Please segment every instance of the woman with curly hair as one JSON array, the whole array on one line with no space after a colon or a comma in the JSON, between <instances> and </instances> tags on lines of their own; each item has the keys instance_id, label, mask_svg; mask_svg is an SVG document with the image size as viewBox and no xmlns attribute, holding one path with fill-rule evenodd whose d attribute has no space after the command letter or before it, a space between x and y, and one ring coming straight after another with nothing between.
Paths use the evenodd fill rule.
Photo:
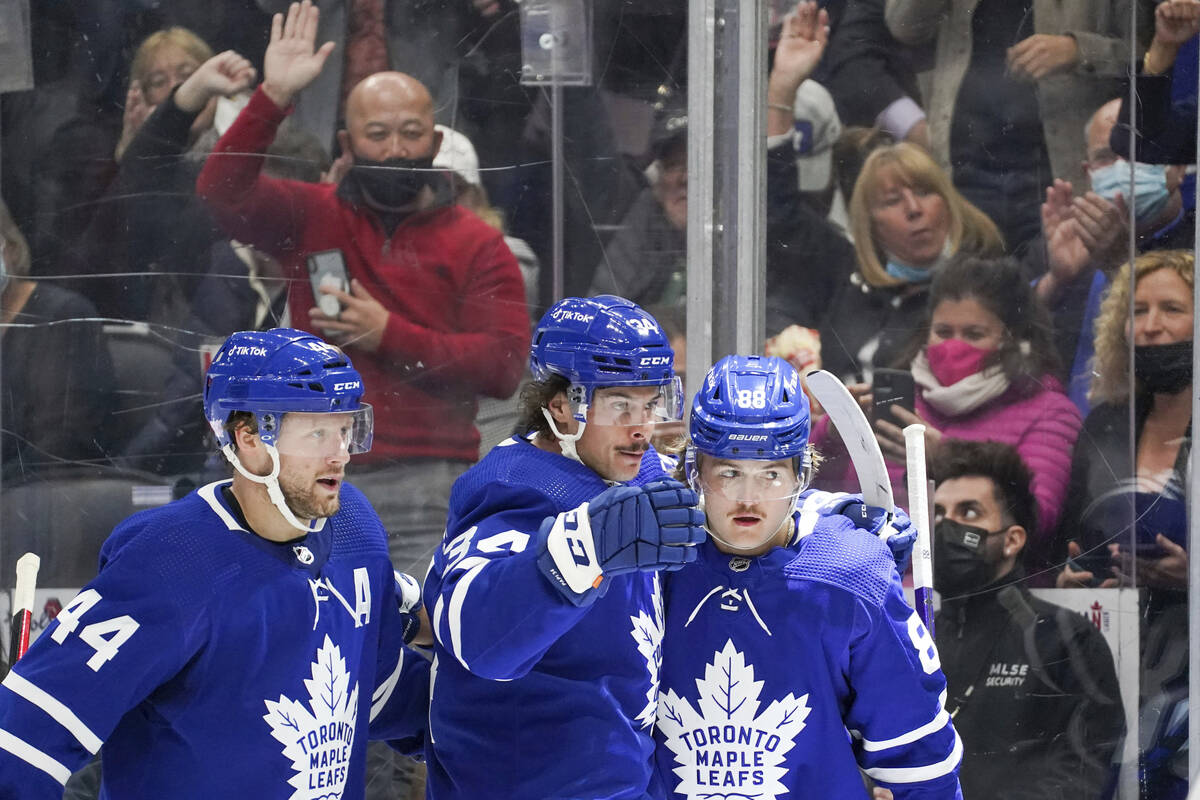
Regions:
<instances>
[{"instance_id":1,"label":"woman with curly hair","mask_svg":"<svg viewBox=\"0 0 1200 800\"><path fill-rule=\"evenodd\" d=\"M1136 551L1138 584L1168 589L1186 589L1186 555L1181 546L1186 530L1150 531L1138 545L1129 541L1129 517L1136 506L1139 518L1151 513L1157 518L1175 507L1181 524L1187 461L1190 450L1194 257L1189 251L1154 251L1134 261L1133 320L1129 321L1130 265L1121 269L1103 302L1095 327L1094 377L1089 397L1096 405L1087 418L1073 458L1070 495L1058 534L1081 569L1065 568L1059 585L1079 585L1098 581L1114 586L1130 574L1129 546ZM1130 402L1133 410L1135 452L1130 452ZM1134 344L1133 377L1130 381L1129 334Z\"/></svg>"}]
</instances>

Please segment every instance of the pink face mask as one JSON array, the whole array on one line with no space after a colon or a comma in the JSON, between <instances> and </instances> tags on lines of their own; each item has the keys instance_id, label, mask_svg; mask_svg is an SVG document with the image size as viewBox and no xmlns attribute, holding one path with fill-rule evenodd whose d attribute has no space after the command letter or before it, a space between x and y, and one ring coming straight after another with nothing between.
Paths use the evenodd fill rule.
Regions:
<instances>
[{"instance_id":1,"label":"pink face mask","mask_svg":"<svg viewBox=\"0 0 1200 800\"><path fill-rule=\"evenodd\" d=\"M942 386L950 386L969 376L981 371L983 363L993 351L977 348L960 339L949 339L936 344L927 346L925 353L931 372Z\"/></svg>"}]
</instances>

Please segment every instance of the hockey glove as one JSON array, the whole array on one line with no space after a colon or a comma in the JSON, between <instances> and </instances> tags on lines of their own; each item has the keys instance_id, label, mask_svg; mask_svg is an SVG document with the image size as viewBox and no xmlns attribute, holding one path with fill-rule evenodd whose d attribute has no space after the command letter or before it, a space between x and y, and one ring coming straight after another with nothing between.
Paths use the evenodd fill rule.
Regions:
<instances>
[{"instance_id":1,"label":"hockey glove","mask_svg":"<svg viewBox=\"0 0 1200 800\"><path fill-rule=\"evenodd\" d=\"M393 571L395 582L395 591L401 618L404 644L409 644L421 631L422 625L419 613L422 607L421 602L421 588L417 581L410 575L397 571Z\"/></svg>"},{"instance_id":2,"label":"hockey glove","mask_svg":"<svg viewBox=\"0 0 1200 800\"><path fill-rule=\"evenodd\" d=\"M704 541L703 514L696 507L697 494L677 481L667 479L639 487L619 486L608 489L589 502L544 521L540 531L541 552L538 559L539 568L565 597L577 606L589 605L606 592L612 576L638 571L676 570L696 559L694 546Z\"/></svg>"},{"instance_id":3,"label":"hockey glove","mask_svg":"<svg viewBox=\"0 0 1200 800\"><path fill-rule=\"evenodd\" d=\"M885 509L873 506L868 506L859 500L848 505L840 512L853 521L856 527L879 537L890 549L898 571L902 576L908 567L917 536L917 528L904 510L897 505L888 526L888 515Z\"/></svg>"}]
</instances>

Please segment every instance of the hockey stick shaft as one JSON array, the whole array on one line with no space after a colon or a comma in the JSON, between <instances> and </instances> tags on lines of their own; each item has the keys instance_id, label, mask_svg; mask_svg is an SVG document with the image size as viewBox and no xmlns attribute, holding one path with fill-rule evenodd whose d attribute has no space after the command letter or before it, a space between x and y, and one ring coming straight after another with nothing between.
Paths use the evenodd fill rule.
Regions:
<instances>
[{"instance_id":1,"label":"hockey stick shaft","mask_svg":"<svg viewBox=\"0 0 1200 800\"><path fill-rule=\"evenodd\" d=\"M916 609L930 636L934 636L934 615L932 597L933 585L928 483L926 475L925 426L920 424L912 424L903 429L906 450L909 515L917 529L917 537L913 559L914 590Z\"/></svg>"},{"instance_id":2,"label":"hockey stick shaft","mask_svg":"<svg viewBox=\"0 0 1200 800\"><path fill-rule=\"evenodd\" d=\"M9 650L10 658L10 666L24 655L29 646L30 631L38 571L40 566L40 558L32 553L26 553L16 563L16 581L13 592L13 613L11 622Z\"/></svg>"}]
</instances>

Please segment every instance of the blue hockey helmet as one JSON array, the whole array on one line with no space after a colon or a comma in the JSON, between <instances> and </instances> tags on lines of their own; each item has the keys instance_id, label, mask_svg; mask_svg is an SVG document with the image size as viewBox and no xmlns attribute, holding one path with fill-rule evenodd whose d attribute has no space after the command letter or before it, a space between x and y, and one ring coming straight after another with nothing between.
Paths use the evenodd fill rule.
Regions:
<instances>
[{"instance_id":1,"label":"blue hockey helmet","mask_svg":"<svg viewBox=\"0 0 1200 800\"><path fill-rule=\"evenodd\" d=\"M685 475L705 505L710 494L718 494L730 501L747 502L789 500L792 512L809 480L808 438L810 425L809 402L800 385L800 376L788 362L778 357L733 355L721 359L707 374L694 400L689 425L689 443L684 456ZM731 551L756 549L775 536L781 528L768 524L757 541L748 541L709 519L705 526L711 536ZM752 465L717 463L709 472L702 471L698 453L732 462L763 461L757 470ZM791 461L795 478L787 478L768 464L780 461Z\"/></svg>"},{"instance_id":2,"label":"blue hockey helmet","mask_svg":"<svg viewBox=\"0 0 1200 800\"><path fill-rule=\"evenodd\" d=\"M530 360L531 371L535 380L545 380L556 374L569 381L568 398L577 410L577 418L582 422L595 388L622 386L665 386L662 406L664 418L679 419L682 415L682 387L674 372L674 352L665 333L653 317L633 302L613 295L602 295L590 298L567 297L555 304L539 321L533 337Z\"/></svg>"},{"instance_id":3,"label":"blue hockey helmet","mask_svg":"<svg viewBox=\"0 0 1200 800\"><path fill-rule=\"evenodd\" d=\"M231 412L242 411L254 414L262 442L273 447L276 443L283 415L289 412L329 413L355 412L354 435L348 444L351 454L370 450L373 423L370 406L362 402L363 381L344 352L314 335L293 329L279 328L263 332L245 331L232 334L215 355L207 373L204 392L205 415L222 449L232 444L225 425Z\"/></svg>"},{"instance_id":4,"label":"blue hockey helmet","mask_svg":"<svg viewBox=\"0 0 1200 800\"><path fill-rule=\"evenodd\" d=\"M800 385L800 376L788 362L778 357L733 355L721 359L707 374L693 403L689 426L691 445L697 452L728 459L780 460L806 457L810 425L810 409L808 400Z\"/></svg>"}]
</instances>

